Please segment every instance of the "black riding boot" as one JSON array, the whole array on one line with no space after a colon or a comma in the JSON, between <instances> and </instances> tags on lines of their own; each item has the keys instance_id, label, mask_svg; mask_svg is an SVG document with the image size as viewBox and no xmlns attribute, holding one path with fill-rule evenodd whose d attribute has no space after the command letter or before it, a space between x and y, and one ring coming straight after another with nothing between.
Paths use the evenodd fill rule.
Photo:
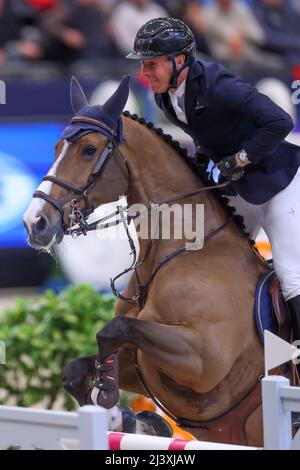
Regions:
<instances>
[{"instance_id":1,"label":"black riding boot","mask_svg":"<svg viewBox=\"0 0 300 470\"><path fill-rule=\"evenodd\" d=\"M297 296L287 301L288 308L290 313L292 330L293 336L293 341L299 340L300 342L300 295Z\"/></svg>"},{"instance_id":2,"label":"black riding boot","mask_svg":"<svg viewBox=\"0 0 300 470\"><path fill-rule=\"evenodd\" d=\"M288 307L290 314L292 330L293 341L297 341L296 340L300 341L300 295L297 296L287 301L286 303ZM296 412L292 413L292 420L294 425L298 427L300 427L300 413L294 413ZM300 363L298 364L297 365L297 369L299 377L300 377Z\"/></svg>"},{"instance_id":3,"label":"black riding boot","mask_svg":"<svg viewBox=\"0 0 300 470\"><path fill-rule=\"evenodd\" d=\"M290 314L291 319L292 333L293 341L297 341L296 340L300 341L300 295L297 296L291 299L286 302L287 303ZM300 376L300 362L298 365L297 363L297 367L299 378Z\"/></svg>"}]
</instances>

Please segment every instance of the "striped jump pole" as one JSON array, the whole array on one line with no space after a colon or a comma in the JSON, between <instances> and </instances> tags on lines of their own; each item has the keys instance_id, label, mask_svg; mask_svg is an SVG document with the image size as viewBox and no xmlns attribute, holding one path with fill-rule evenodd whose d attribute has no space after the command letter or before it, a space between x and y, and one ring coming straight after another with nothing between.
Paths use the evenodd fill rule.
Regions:
<instances>
[{"instance_id":1,"label":"striped jump pole","mask_svg":"<svg viewBox=\"0 0 300 470\"><path fill-rule=\"evenodd\" d=\"M108 432L108 449L111 450L186 450L262 450L262 448L258 448L247 446L233 445L209 442L171 438L160 437L137 434L130 434L114 432Z\"/></svg>"}]
</instances>

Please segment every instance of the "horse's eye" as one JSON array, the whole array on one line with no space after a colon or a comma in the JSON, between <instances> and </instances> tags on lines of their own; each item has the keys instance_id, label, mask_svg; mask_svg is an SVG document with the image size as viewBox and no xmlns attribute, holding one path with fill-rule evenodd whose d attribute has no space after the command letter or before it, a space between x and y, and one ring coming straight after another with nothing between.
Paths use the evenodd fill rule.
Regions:
<instances>
[{"instance_id":1,"label":"horse's eye","mask_svg":"<svg viewBox=\"0 0 300 470\"><path fill-rule=\"evenodd\" d=\"M94 155L97 150L94 146L89 146L85 148L83 152L84 155L89 157Z\"/></svg>"}]
</instances>

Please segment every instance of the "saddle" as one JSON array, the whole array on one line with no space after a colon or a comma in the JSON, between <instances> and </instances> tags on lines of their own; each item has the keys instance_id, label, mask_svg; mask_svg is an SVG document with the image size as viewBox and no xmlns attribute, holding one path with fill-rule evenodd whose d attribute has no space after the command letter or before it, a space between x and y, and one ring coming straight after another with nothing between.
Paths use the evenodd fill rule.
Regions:
<instances>
[{"instance_id":1,"label":"saddle","mask_svg":"<svg viewBox=\"0 0 300 470\"><path fill-rule=\"evenodd\" d=\"M293 337L290 314L282 294L280 283L274 271L275 270L268 269L263 275L259 281L256 290L254 311L257 329L262 345L264 345L264 330L267 329L288 343L292 343ZM300 383L296 365L290 361L290 363L281 366L282 373L290 378L292 385L300 386Z\"/></svg>"},{"instance_id":2,"label":"saddle","mask_svg":"<svg viewBox=\"0 0 300 470\"><path fill-rule=\"evenodd\" d=\"M222 415L210 420L198 422L187 420L179 420L179 425L184 428L191 428L190 433L194 427L202 430L202 434L201 438L215 442L233 442L244 445L247 443L246 428L246 424L249 417L261 404L261 385L259 379L253 389L232 409ZM267 329L289 343L292 341L292 332L289 312L284 300L278 278L273 270L268 269L263 275L258 284L256 289L255 304L254 310L257 328L262 344L264 344L264 330ZM296 365L291 362L278 368L271 370L272 375L286 375L290 380L292 385L299 386L300 383ZM294 428L293 433L297 430Z\"/></svg>"},{"instance_id":3,"label":"saddle","mask_svg":"<svg viewBox=\"0 0 300 470\"><path fill-rule=\"evenodd\" d=\"M254 313L259 336L263 345L264 342L264 330L267 329L284 340L290 342L292 338L290 316L289 312L283 297L279 281L273 269L268 269L262 276L259 281L256 288L254 309Z\"/></svg>"}]
</instances>

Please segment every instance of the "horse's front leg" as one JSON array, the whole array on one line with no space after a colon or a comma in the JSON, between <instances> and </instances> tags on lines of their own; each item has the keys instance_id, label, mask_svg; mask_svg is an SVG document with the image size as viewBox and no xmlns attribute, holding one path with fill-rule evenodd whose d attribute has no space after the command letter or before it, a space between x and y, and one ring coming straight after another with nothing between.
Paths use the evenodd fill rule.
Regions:
<instances>
[{"instance_id":1,"label":"horse's front leg","mask_svg":"<svg viewBox=\"0 0 300 470\"><path fill-rule=\"evenodd\" d=\"M91 389L93 386L94 378L100 375L99 370L94 367L99 359L99 355L91 355L93 356L80 357L69 362L64 366L62 376L63 384L66 391L72 395L78 402L80 406L95 402L91 396ZM137 379L134 363L134 354L127 345L121 347L118 353L118 359L120 366L120 374L121 388L140 394L144 393L142 388ZM117 372L116 367L113 372Z\"/></svg>"},{"instance_id":2,"label":"horse's front leg","mask_svg":"<svg viewBox=\"0 0 300 470\"><path fill-rule=\"evenodd\" d=\"M64 387L78 402L80 406L86 405L88 398L88 393L91 387L91 383L95 370L95 363L97 356L95 355L77 358L71 361L64 366L62 376Z\"/></svg>"},{"instance_id":3,"label":"horse's front leg","mask_svg":"<svg viewBox=\"0 0 300 470\"><path fill-rule=\"evenodd\" d=\"M95 387L93 391L93 397L97 396L97 403L106 408L110 408L116 404L119 398L118 371L118 351L121 346L127 343L142 351L158 364L162 364L165 371L172 377L176 374L176 379L183 384L188 383L191 387L196 386L195 369L197 373L197 382L203 369L201 356L195 352L199 349L199 341L189 327L178 325L166 325L154 322L125 317L118 317L109 322L102 330L97 333L97 341L99 352L96 362L95 375Z\"/></svg>"},{"instance_id":4,"label":"horse's front leg","mask_svg":"<svg viewBox=\"0 0 300 470\"><path fill-rule=\"evenodd\" d=\"M92 399L91 393L92 387L91 383L95 374L95 362L98 356L94 355L92 356L82 357L71 361L63 368L63 379L64 387L78 402L80 406L88 404L97 404ZM134 433L136 430L136 417L130 408L119 405L118 406L114 406L109 410L107 415L108 419L108 426L111 431L121 431L130 433Z\"/></svg>"}]
</instances>

